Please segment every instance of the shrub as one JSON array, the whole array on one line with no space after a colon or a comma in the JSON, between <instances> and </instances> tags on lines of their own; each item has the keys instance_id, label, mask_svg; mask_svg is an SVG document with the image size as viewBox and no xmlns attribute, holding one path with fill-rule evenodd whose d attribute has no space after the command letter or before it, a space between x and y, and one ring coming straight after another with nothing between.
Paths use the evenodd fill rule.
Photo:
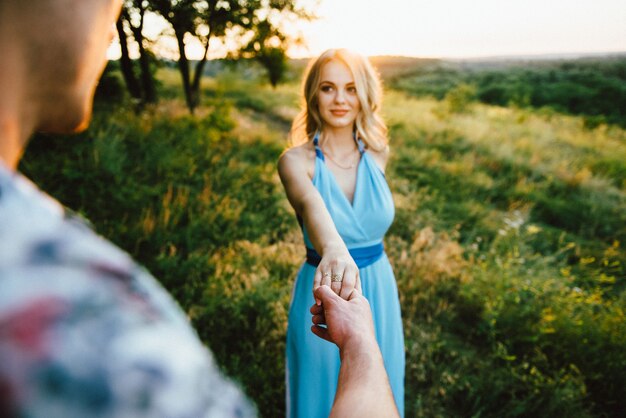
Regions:
<instances>
[{"instance_id":1,"label":"shrub","mask_svg":"<svg viewBox=\"0 0 626 418\"><path fill-rule=\"evenodd\" d=\"M476 96L476 87L469 84L462 83L446 93L444 100L447 105L448 110L453 113L460 113L467 112L472 101L473 102Z\"/></svg>"}]
</instances>

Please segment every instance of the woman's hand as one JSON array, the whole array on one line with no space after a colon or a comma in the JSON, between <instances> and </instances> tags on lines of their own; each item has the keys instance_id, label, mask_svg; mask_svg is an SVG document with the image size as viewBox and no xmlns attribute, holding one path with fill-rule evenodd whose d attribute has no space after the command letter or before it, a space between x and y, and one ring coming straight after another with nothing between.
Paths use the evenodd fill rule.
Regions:
<instances>
[{"instance_id":1,"label":"woman's hand","mask_svg":"<svg viewBox=\"0 0 626 418\"><path fill-rule=\"evenodd\" d=\"M323 285L327 285L337 294L347 301L355 287L361 293L361 286L358 268L346 248L338 248L336 249L327 249L324 253L315 273L313 288L313 293L319 287ZM321 302L316 297L316 302L319 306Z\"/></svg>"}]
</instances>

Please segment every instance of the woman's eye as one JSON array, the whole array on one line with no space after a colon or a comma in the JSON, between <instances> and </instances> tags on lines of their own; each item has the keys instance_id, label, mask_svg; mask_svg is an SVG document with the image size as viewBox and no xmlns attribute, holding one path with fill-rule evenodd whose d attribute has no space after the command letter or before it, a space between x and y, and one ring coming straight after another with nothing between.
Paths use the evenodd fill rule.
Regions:
<instances>
[{"instance_id":1,"label":"woman's eye","mask_svg":"<svg viewBox=\"0 0 626 418\"><path fill-rule=\"evenodd\" d=\"M349 87L348 86L347 91L352 94L356 94L357 90L356 91L356 87L355 87L351 86L353 87Z\"/></svg>"},{"instance_id":2,"label":"woman's eye","mask_svg":"<svg viewBox=\"0 0 626 418\"><path fill-rule=\"evenodd\" d=\"M321 91L324 92L331 92L333 90L332 86L326 85L325 85L321 87Z\"/></svg>"}]
</instances>

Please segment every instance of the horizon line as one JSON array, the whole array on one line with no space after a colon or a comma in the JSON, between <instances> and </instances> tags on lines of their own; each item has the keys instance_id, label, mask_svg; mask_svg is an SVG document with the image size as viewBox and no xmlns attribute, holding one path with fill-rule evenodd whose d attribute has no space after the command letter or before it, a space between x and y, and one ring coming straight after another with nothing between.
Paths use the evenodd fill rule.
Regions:
<instances>
[{"instance_id":1,"label":"horizon line","mask_svg":"<svg viewBox=\"0 0 626 418\"><path fill-rule=\"evenodd\" d=\"M367 55L368 58L401 58L430 60L456 61L471 60L483 60L487 61L492 60L523 59L573 59L591 57L607 57L626 56L626 49L622 50L594 51L573 52L529 53L496 54L484 55L452 56L402 55L403 54L383 54ZM311 55L309 56L294 57L286 56L291 60L309 60L317 57L317 55ZM209 58L208 61L216 61L228 59L225 57L218 57L214 58ZM163 57L159 57L160 60L171 61L177 61L174 59ZM188 58L191 61L199 61L199 59ZM110 59L112 61L118 61L120 58Z\"/></svg>"}]
</instances>

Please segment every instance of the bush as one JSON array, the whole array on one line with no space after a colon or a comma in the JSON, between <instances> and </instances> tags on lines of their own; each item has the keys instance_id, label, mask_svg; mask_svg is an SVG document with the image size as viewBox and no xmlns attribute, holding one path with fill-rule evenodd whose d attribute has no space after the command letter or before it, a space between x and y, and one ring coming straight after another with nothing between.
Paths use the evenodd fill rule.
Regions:
<instances>
[{"instance_id":1,"label":"bush","mask_svg":"<svg viewBox=\"0 0 626 418\"><path fill-rule=\"evenodd\" d=\"M445 96L445 102L447 105L449 111L453 113L462 113L468 111L470 103L476 98L476 87L468 84L460 84L453 89L447 92Z\"/></svg>"},{"instance_id":2,"label":"bush","mask_svg":"<svg viewBox=\"0 0 626 418\"><path fill-rule=\"evenodd\" d=\"M113 61L108 61L107 65L99 81L95 94L95 100L99 102L111 104L119 104L127 97L126 88L117 62Z\"/></svg>"}]
</instances>

